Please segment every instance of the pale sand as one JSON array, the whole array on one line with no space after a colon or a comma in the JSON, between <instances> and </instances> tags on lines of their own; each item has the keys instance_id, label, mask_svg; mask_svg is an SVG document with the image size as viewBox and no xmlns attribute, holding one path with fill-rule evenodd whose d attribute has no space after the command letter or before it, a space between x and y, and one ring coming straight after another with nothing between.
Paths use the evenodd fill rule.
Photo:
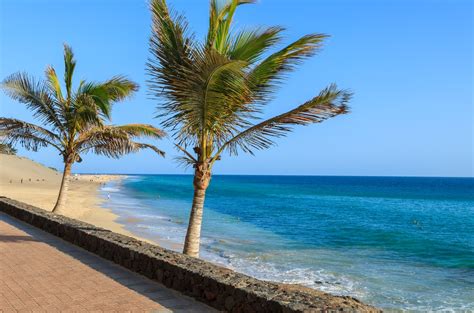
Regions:
<instances>
[{"instance_id":1,"label":"pale sand","mask_svg":"<svg viewBox=\"0 0 474 313\"><path fill-rule=\"evenodd\" d=\"M48 211L51 211L55 203L58 193L62 176L61 173L23 157L0 154L0 195L30 204ZM70 184L68 195L66 208L64 212L59 212L60 214L87 222L96 226L153 243L152 241L138 237L134 234L124 229L124 226L116 222L118 216L114 214L109 210L100 207L101 202L104 201L99 195L99 188L101 184L109 181L122 179L125 176L117 175L73 175Z\"/></svg>"}]
</instances>

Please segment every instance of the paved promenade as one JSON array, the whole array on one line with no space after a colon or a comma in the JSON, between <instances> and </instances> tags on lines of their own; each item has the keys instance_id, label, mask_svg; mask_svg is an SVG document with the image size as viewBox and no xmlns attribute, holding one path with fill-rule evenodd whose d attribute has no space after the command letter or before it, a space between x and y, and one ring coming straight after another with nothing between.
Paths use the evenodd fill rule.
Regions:
<instances>
[{"instance_id":1,"label":"paved promenade","mask_svg":"<svg viewBox=\"0 0 474 313\"><path fill-rule=\"evenodd\" d=\"M0 213L0 312L215 312L215 310L167 288L159 284L112 263L31 226Z\"/></svg>"}]
</instances>

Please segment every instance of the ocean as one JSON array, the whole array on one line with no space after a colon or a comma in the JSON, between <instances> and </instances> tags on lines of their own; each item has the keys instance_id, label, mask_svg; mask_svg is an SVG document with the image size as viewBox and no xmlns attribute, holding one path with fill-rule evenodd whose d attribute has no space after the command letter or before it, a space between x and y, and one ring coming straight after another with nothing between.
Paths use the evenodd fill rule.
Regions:
<instances>
[{"instance_id":1,"label":"ocean","mask_svg":"<svg viewBox=\"0 0 474 313\"><path fill-rule=\"evenodd\" d=\"M386 310L435 311L474 311L474 178L360 177L312 176L249 176L215 175L212 179L206 198L202 234L201 257L260 279L299 284L338 295L349 295ZM192 175L131 175L122 181L109 183L103 187L104 205L119 216L118 222L123 223L127 229L142 237L159 240L165 247L178 250L184 239L192 198Z\"/></svg>"}]
</instances>

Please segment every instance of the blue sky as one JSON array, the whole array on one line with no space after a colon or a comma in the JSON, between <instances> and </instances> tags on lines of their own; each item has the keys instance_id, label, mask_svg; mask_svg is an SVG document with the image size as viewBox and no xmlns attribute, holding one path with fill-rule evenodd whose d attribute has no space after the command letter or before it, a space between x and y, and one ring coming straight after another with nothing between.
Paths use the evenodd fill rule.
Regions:
<instances>
[{"instance_id":1,"label":"blue sky","mask_svg":"<svg viewBox=\"0 0 474 313\"><path fill-rule=\"evenodd\" d=\"M310 98L332 81L356 94L351 104L352 113L317 125L296 128L289 136L277 140L278 146L252 156L242 154L237 157L225 156L215 167L214 173L227 174L367 175L432 176L473 176L473 35L472 30L473 6L470 0L392 0L260 0L257 5L242 6L236 16L236 27L281 25L286 28L286 43L310 32L331 34L320 54L306 62L290 75L263 115L268 116L286 111ZM114 107L113 124L140 122L158 124L155 115L155 102L147 96L145 64L147 58L150 19L146 0L0 0L0 79L16 71L26 71L36 77L42 77L46 65L52 64L62 76L62 45L65 41L72 46L77 57L76 79L103 80L117 74L125 74L140 84L141 89L133 98ZM169 155L163 160L148 152L143 152L117 160L91 155L84 156L84 162L73 167L76 172L136 173L185 173L174 160L177 153L168 139L158 143ZM208 22L208 0L168 0L169 4L185 14L198 37L203 38ZM0 98L0 115L33 121L31 113L22 106L2 94ZM20 153L47 165L61 168L61 159L54 150L47 149L34 153L20 149Z\"/></svg>"}]
</instances>

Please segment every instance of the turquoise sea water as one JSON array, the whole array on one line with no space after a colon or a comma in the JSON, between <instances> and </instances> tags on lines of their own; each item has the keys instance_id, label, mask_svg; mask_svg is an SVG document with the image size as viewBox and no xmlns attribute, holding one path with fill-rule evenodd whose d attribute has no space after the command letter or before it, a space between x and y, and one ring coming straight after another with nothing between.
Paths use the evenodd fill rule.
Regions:
<instances>
[{"instance_id":1,"label":"turquoise sea water","mask_svg":"<svg viewBox=\"0 0 474 313\"><path fill-rule=\"evenodd\" d=\"M462 311L474 311L474 178L333 177L275 176L214 176L207 194L202 235L202 257L258 278L291 283L297 283L336 294L352 295L367 303L389 310L403 309L417 311L441 310ZM147 176L129 176L123 182L107 184L102 192L111 196L104 204L118 214L128 229L139 235L153 239L162 238L169 247L179 249L174 243L183 243L192 197L192 176L176 175L151 175Z\"/></svg>"}]
</instances>

